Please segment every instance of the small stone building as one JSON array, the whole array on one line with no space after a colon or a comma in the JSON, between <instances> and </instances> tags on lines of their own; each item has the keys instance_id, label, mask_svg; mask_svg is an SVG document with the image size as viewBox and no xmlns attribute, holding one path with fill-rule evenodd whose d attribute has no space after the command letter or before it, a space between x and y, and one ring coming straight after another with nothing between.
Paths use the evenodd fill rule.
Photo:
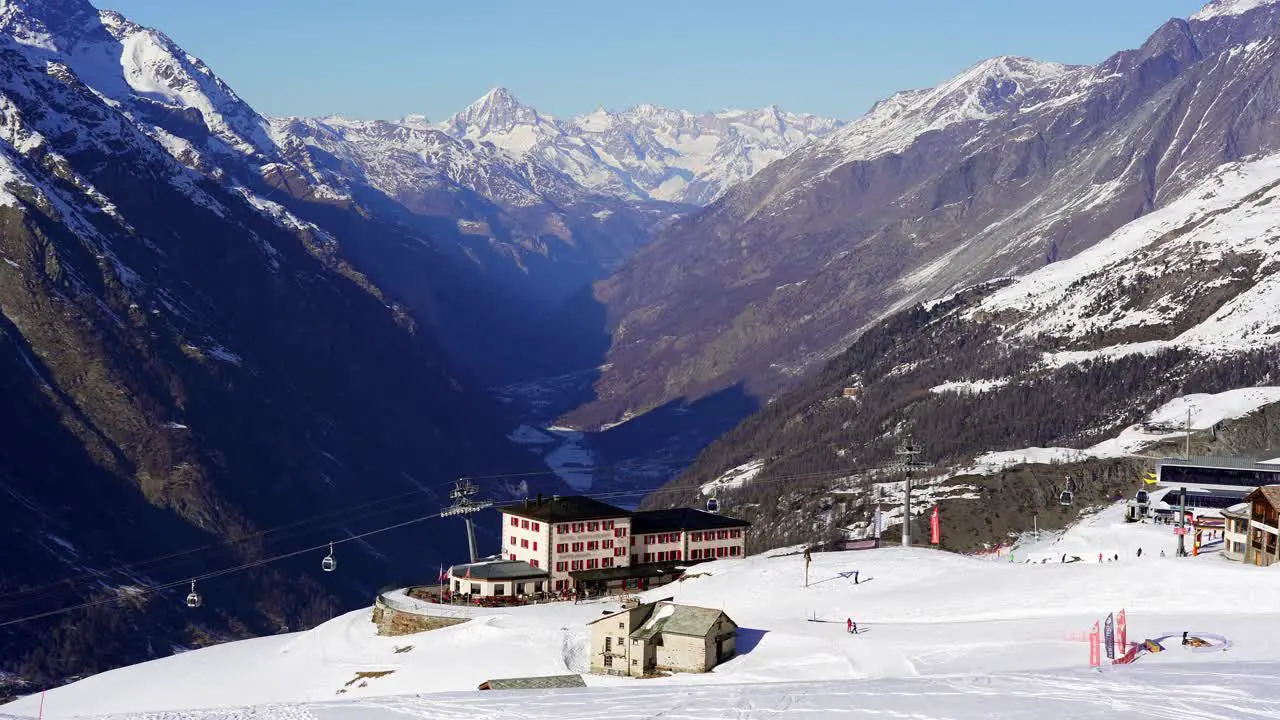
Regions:
<instances>
[{"instance_id":1,"label":"small stone building","mask_svg":"<svg viewBox=\"0 0 1280 720\"><path fill-rule=\"evenodd\" d=\"M652 603L639 604L604 616L590 623L591 671L596 674L623 675L641 677L661 671L678 672L707 672L736 653L737 624L721 610L678 604L665 600Z\"/></svg>"}]
</instances>

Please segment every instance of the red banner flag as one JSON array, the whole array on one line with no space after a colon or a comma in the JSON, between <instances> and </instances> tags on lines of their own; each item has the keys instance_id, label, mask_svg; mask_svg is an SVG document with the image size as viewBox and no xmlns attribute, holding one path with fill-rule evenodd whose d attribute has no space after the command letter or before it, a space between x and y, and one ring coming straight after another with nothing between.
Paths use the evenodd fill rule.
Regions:
<instances>
[{"instance_id":1,"label":"red banner flag","mask_svg":"<svg viewBox=\"0 0 1280 720\"><path fill-rule=\"evenodd\" d=\"M1118 648L1118 653L1123 656L1127 651L1128 644L1127 641L1127 630L1126 615L1123 608L1118 614L1116 620L1116 637Z\"/></svg>"},{"instance_id":2,"label":"red banner flag","mask_svg":"<svg viewBox=\"0 0 1280 720\"><path fill-rule=\"evenodd\" d=\"M1089 634L1090 652L1090 667L1099 667L1101 658L1100 635L1101 635L1099 623L1096 620Z\"/></svg>"},{"instance_id":3,"label":"red banner flag","mask_svg":"<svg viewBox=\"0 0 1280 720\"><path fill-rule=\"evenodd\" d=\"M935 545L940 544L940 525L939 508L936 504L932 510L930 528L931 526L931 543Z\"/></svg>"}]
</instances>

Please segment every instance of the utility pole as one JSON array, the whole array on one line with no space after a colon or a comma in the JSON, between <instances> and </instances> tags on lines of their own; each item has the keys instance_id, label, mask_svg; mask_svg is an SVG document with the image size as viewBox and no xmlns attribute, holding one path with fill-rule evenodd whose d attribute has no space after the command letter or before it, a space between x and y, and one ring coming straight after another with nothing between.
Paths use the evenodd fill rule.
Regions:
<instances>
[{"instance_id":1,"label":"utility pole","mask_svg":"<svg viewBox=\"0 0 1280 720\"><path fill-rule=\"evenodd\" d=\"M477 562L477 552L473 520L470 515L493 506L493 502L473 499L478 492L478 488L469 480L461 479L456 482L453 490L450 495L454 502L451 506L442 509L440 517L462 516L466 526L471 563Z\"/></svg>"},{"instance_id":2,"label":"utility pole","mask_svg":"<svg viewBox=\"0 0 1280 720\"><path fill-rule=\"evenodd\" d=\"M1176 557L1186 557L1185 542L1186 496L1186 490L1183 486L1180 491L1179 525L1178 544Z\"/></svg>"},{"instance_id":3,"label":"utility pole","mask_svg":"<svg viewBox=\"0 0 1280 720\"><path fill-rule=\"evenodd\" d=\"M1187 419L1185 431L1185 443L1184 458L1190 460L1190 446L1192 426L1191 417L1192 416L1190 407L1187 411Z\"/></svg>"},{"instance_id":4,"label":"utility pole","mask_svg":"<svg viewBox=\"0 0 1280 720\"><path fill-rule=\"evenodd\" d=\"M1038 541L1039 540L1038 525L1038 512L1033 515L1033 535L1035 540Z\"/></svg>"},{"instance_id":5,"label":"utility pole","mask_svg":"<svg viewBox=\"0 0 1280 720\"><path fill-rule=\"evenodd\" d=\"M904 483L903 504L902 539L902 548L911 547L911 508L912 470L917 467L925 466L926 464L917 460L922 451L920 447L909 440L897 449L896 454L904 459L903 466L906 470L906 475Z\"/></svg>"}]
</instances>

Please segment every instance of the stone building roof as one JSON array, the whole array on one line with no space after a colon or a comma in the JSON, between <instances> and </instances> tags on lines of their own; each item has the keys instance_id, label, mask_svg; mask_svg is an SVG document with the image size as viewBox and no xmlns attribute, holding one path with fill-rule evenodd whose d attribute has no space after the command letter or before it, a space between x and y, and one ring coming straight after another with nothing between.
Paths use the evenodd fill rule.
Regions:
<instances>
[{"instance_id":1,"label":"stone building roof","mask_svg":"<svg viewBox=\"0 0 1280 720\"><path fill-rule=\"evenodd\" d=\"M634 639L649 640L656 636L666 633L704 638L723 614L722 610L664 602L656 603L643 624L629 635Z\"/></svg>"},{"instance_id":2,"label":"stone building roof","mask_svg":"<svg viewBox=\"0 0 1280 720\"><path fill-rule=\"evenodd\" d=\"M488 680L479 685L478 689L483 690L539 689L587 687L580 674L576 675L545 676L493 679Z\"/></svg>"}]
</instances>

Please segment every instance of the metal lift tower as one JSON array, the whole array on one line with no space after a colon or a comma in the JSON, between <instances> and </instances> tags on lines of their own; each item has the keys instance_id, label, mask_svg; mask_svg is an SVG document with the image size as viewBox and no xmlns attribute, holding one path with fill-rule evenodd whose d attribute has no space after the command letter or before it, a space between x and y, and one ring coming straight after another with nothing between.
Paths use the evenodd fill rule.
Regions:
<instances>
[{"instance_id":1,"label":"metal lift tower","mask_svg":"<svg viewBox=\"0 0 1280 720\"><path fill-rule=\"evenodd\" d=\"M492 507L493 503L485 500L477 500L473 497L478 493L478 489L470 480L460 479L455 483L455 487L450 494L454 504L441 510L441 517L462 516L466 526L470 559L472 563L477 561L477 552L473 520L471 515L482 510Z\"/></svg>"},{"instance_id":2,"label":"metal lift tower","mask_svg":"<svg viewBox=\"0 0 1280 720\"><path fill-rule=\"evenodd\" d=\"M912 473L913 469L929 466L927 462L918 461L918 456L923 452L921 446L909 440L897 449L896 453L902 460L899 466L905 469L906 475L904 483L902 533L902 547L911 547L911 505Z\"/></svg>"}]
</instances>

